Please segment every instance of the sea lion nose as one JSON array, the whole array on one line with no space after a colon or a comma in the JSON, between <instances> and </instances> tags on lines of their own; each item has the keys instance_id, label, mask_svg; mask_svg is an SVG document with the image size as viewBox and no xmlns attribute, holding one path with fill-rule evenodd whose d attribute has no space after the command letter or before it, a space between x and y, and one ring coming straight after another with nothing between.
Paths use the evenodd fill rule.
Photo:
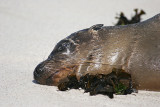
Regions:
<instances>
[{"instance_id":1,"label":"sea lion nose","mask_svg":"<svg viewBox=\"0 0 160 107\"><path fill-rule=\"evenodd\" d=\"M44 65L45 64L41 63L38 65L37 66L34 71L34 78L36 81L37 82L41 84L45 84L45 82L44 75L45 77L44 72L45 72Z\"/></svg>"}]
</instances>

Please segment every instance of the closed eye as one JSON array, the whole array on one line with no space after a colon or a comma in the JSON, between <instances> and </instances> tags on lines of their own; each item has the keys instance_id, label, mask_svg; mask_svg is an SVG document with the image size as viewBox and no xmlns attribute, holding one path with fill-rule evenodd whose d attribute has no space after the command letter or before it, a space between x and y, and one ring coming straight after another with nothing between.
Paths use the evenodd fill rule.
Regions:
<instances>
[{"instance_id":1,"label":"closed eye","mask_svg":"<svg viewBox=\"0 0 160 107\"><path fill-rule=\"evenodd\" d=\"M60 42L59 42L55 48L55 50L53 51L60 52L67 52L70 48L71 44L68 40L64 40Z\"/></svg>"},{"instance_id":2,"label":"closed eye","mask_svg":"<svg viewBox=\"0 0 160 107\"><path fill-rule=\"evenodd\" d=\"M64 45L60 45L57 49L58 52L61 52L66 51L66 46Z\"/></svg>"},{"instance_id":3,"label":"closed eye","mask_svg":"<svg viewBox=\"0 0 160 107\"><path fill-rule=\"evenodd\" d=\"M56 45L54 49L51 53L49 57L50 58L52 58L54 55L58 55L59 53L63 54L68 55L73 52L74 52L74 51L76 47L73 43L68 40L63 40L61 41Z\"/></svg>"}]
</instances>

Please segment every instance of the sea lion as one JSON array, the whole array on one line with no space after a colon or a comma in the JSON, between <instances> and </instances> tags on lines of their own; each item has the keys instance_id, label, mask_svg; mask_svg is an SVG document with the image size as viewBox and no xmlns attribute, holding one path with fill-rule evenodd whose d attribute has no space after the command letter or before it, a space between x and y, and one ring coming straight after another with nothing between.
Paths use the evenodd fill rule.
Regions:
<instances>
[{"instance_id":1,"label":"sea lion","mask_svg":"<svg viewBox=\"0 0 160 107\"><path fill-rule=\"evenodd\" d=\"M121 26L103 26L103 24L98 24L91 27L74 33L59 42L55 47L47 59L39 64L34 71L34 78L37 82L41 84L52 85L56 86L62 82L67 81L67 75L76 75L77 79L87 74L93 74L91 75L100 74L107 74L111 73L113 68L122 69L131 75L134 88L141 90L147 90L160 91L160 13L152 18L145 21L139 23Z\"/></svg>"}]
</instances>

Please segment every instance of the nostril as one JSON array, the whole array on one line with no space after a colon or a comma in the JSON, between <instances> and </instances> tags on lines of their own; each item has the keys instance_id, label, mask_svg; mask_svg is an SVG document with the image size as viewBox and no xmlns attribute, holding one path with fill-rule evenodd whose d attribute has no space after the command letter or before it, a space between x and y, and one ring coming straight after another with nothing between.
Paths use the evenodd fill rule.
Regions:
<instances>
[{"instance_id":1,"label":"nostril","mask_svg":"<svg viewBox=\"0 0 160 107\"><path fill-rule=\"evenodd\" d=\"M34 75L38 76L43 73L43 71L40 63L35 69L34 71Z\"/></svg>"},{"instance_id":2,"label":"nostril","mask_svg":"<svg viewBox=\"0 0 160 107\"><path fill-rule=\"evenodd\" d=\"M37 66L34 71L34 75L38 76L43 73L42 68L42 64L41 64L37 65Z\"/></svg>"}]
</instances>

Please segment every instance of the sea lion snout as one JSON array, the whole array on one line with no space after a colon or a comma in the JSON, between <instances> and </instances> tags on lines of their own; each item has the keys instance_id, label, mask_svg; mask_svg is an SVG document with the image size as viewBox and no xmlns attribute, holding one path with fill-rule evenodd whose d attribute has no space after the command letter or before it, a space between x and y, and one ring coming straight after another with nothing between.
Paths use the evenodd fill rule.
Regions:
<instances>
[{"instance_id":1,"label":"sea lion snout","mask_svg":"<svg viewBox=\"0 0 160 107\"><path fill-rule=\"evenodd\" d=\"M51 77L57 72L58 72L61 66L60 62L59 62L52 60L47 59L47 60L44 61L37 65L37 66L34 71L34 78L38 83L46 85L44 84L47 84L47 79Z\"/></svg>"},{"instance_id":2,"label":"sea lion snout","mask_svg":"<svg viewBox=\"0 0 160 107\"><path fill-rule=\"evenodd\" d=\"M49 65L48 61L44 61L39 64L37 66L34 71L34 78L38 83L42 84L46 84L46 80L49 76L55 72L55 71L50 68L52 67L49 67Z\"/></svg>"},{"instance_id":3,"label":"sea lion snout","mask_svg":"<svg viewBox=\"0 0 160 107\"><path fill-rule=\"evenodd\" d=\"M34 78L37 82L37 83L45 85L53 85L57 86L60 83L64 81L67 81L67 76L69 75L73 75L77 69L77 66L68 64L66 63L67 64L54 60L56 61L51 60L47 60L43 62L42 62L38 65L37 66L34 71Z\"/></svg>"}]
</instances>

